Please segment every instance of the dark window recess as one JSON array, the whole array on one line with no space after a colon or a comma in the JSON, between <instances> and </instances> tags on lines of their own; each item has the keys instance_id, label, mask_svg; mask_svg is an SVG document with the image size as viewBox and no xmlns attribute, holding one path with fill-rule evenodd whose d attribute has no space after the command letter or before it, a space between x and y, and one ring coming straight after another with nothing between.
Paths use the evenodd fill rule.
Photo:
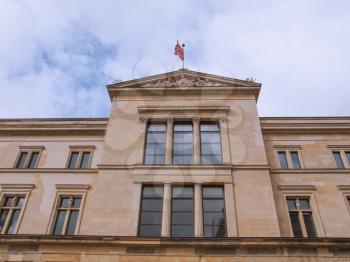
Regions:
<instances>
[{"instance_id":1,"label":"dark window recess","mask_svg":"<svg viewBox=\"0 0 350 262\"><path fill-rule=\"evenodd\" d=\"M149 123L147 130L146 140L146 144L144 162L146 164L164 164L165 162L165 155L166 133L166 127L165 123Z\"/></svg>"},{"instance_id":2,"label":"dark window recess","mask_svg":"<svg viewBox=\"0 0 350 262\"><path fill-rule=\"evenodd\" d=\"M172 201L171 224L171 237L193 237L194 233L194 213L193 190L193 186L174 186L172 189Z\"/></svg>"},{"instance_id":3,"label":"dark window recess","mask_svg":"<svg viewBox=\"0 0 350 262\"><path fill-rule=\"evenodd\" d=\"M337 166L337 168L342 169L344 169L344 165L341 157L341 153L338 151L333 151L333 155Z\"/></svg>"},{"instance_id":4,"label":"dark window recess","mask_svg":"<svg viewBox=\"0 0 350 262\"><path fill-rule=\"evenodd\" d=\"M293 166L293 169L300 169L301 167L301 166L298 153L297 151L291 151L290 154Z\"/></svg>"},{"instance_id":5,"label":"dark window recess","mask_svg":"<svg viewBox=\"0 0 350 262\"><path fill-rule=\"evenodd\" d=\"M193 160L193 132L192 123L182 122L175 122L174 126L173 139L173 163L176 164L192 164Z\"/></svg>"},{"instance_id":6,"label":"dark window recess","mask_svg":"<svg viewBox=\"0 0 350 262\"><path fill-rule=\"evenodd\" d=\"M303 212L303 217L307 233L308 237L317 237L316 231L313 220L311 212Z\"/></svg>"},{"instance_id":7,"label":"dark window recess","mask_svg":"<svg viewBox=\"0 0 350 262\"><path fill-rule=\"evenodd\" d=\"M288 169L288 163L286 153L285 151L279 151L278 153L280 165L281 169Z\"/></svg>"},{"instance_id":8,"label":"dark window recess","mask_svg":"<svg viewBox=\"0 0 350 262\"><path fill-rule=\"evenodd\" d=\"M2 204L0 208L0 233L3 234L14 234L16 229L19 218L22 211L23 203L24 205L25 198L24 196L14 195L12 196L7 196L2 200Z\"/></svg>"},{"instance_id":9,"label":"dark window recess","mask_svg":"<svg viewBox=\"0 0 350 262\"><path fill-rule=\"evenodd\" d=\"M303 235L299 218L299 216L298 212L291 212L289 213L292 227L294 237L303 237Z\"/></svg>"},{"instance_id":10,"label":"dark window recess","mask_svg":"<svg viewBox=\"0 0 350 262\"><path fill-rule=\"evenodd\" d=\"M223 237L226 235L225 224L224 198L224 191L223 187L219 186L204 186L202 190L203 211L203 215L204 237Z\"/></svg>"},{"instance_id":11,"label":"dark window recess","mask_svg":"<svg viewBox=\"0 0 350 262\"><path fill-rule=\"evenodd\" d=\"M201 147L201 158L202 164L221 164L222 162L221 144L220 133L220 128L218 123L212 122L202 122L200 125Z\"/></svg>"},{"instance_id":12,"label":"dark window recess","mask_svg":"<svg viewBox=\"0 0 350 262\"><path fill-rule=\"evenodd\" d=\"M89 168L89 165L91 156L91 152L89 151L72 151L70 154L70 158L68 162L68 168L75 169L75 168L79 168L83 169L85 168Z\"/></svg>"},{"instance_id":13,"label":"dark window recess","mask_svg":"<svg viewBox=\"0 0 350 262\"><path fill-rule=\"evenodd\" d=\"M139 230L139 236L157 237L161 236L162 219L163 199L163 187L159 186L144 186L142 191L141 208Z\"/></svg>"},{"instance_id":14,"label":"dark window recess","mask_svg":"<svg viewBox=\"0 0 350 262\"><path fill-rule=\"evenodd\" d=\"M347 158L347 160L350 166L350 152L345 152L345 154Z\"/></svg>"}]
</instances>

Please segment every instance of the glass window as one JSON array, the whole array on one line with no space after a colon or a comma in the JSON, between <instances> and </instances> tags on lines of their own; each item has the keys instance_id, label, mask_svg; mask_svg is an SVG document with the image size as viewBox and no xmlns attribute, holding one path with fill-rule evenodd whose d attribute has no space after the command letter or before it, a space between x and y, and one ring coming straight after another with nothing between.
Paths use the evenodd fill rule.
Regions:
<instances>
[{"instance_id":1,"label":"glass window","mask_svg":"<svg viewBox=\"0 0 350 262\"><path fill-rule=\"evenodd\" d=\"M218 123L210 122L204 122L200 124L201 146L201 159L203 164L221 164L222 162L221 146L220 133L220 128Z\"/></svg>"},{"instance_id":2,"label":"glass window","mask_svg":"<svg viewBox=\"0 0 350 262\"><path fill-rule=\"evenodd\" d=\"M16 229L18 225L19 218L21 214L23 205L24 204L25 196L21 195L13 195L9 196L4 196L4 197L1 202L2 204L0 207L0 233L3 234L12 234L16 233Z\"/></svg>"},{"instance_id":3,"label":"glass window","mask_svg":"<svg viewBox=\"0 0 350 262\"><path fill-rule=\"evenodd\" d=\"M76 227L78 220L80 209L81 200L81 196L60 196L58 207L56 211L55 220L52 233L55 235L75 235Z\"/></svg>"},{"instance_id":4,"label":"glass window","mask_svg":"<svg viewBox=\"0 0 350 262\"><path fill-rule=\"evenodd\" d=\"M39 152L35 151L21 151L16 166L16 168L36 168L39 157Z\"/></svg>"},{"instance_id":5,"label":"glass window","mask_svg":"<svg viewBox=\"0 0 350 262\"><path fill-rule=\"evenodd\" d=\"M172 201L171 224L171 237L193 237L194 233L194 213L193 190L193 186L174 186L172 189Z\"/></svg>"},{"instance_id":6,"label":"glass window","mask_svg":"<svg viewBox=\"0 0 350 262\"><path fill-rule=\"evenodd\" d=\"M166 133L166 127L165 123L160 123L150 122L147 129L146 142L146 146L144 163L147 164L164 164L165 162L165 155Z\"/></svg>"},{"instance_id":7,"label":"glass window","mask_svg":"<svg viewBox=\"0 0 350 262\"><path fill-rule=\"evenodd\" d=\"M91 151L73 151L70 153L70 157L68 163L68 168L74 169L76 168L80 168L84 169L85 168L89 168L90 161L91 157Z\"/></svg>"},{"instance_id":8,"label":"glass window","mask_svg":"<svg viewBox=\"0 0 350 262\"><path fill-rule=\"evenodd\" d=\"M300 169L301 167L299 158L298 153L297 151L291 151L290 154L294 170L295 169Z\"/></svg>"},{"instance_id":9,"label":"glass window","mask_svg":"<svg viewBox=\"0 0 350 262\"><path fill-rule=\"evenodd\" d=\"M224 196L224 191L223 187L219 186L205 186L202 188L203 208L203 215L204 237L224 237L226 233L225 227Z\"/></svg>"},{"instance_id":10,"label":"glass window","mask_svg":"<svg viewBox=\"0 0 350 262\"><path fill-rule=\"evenodd\" d=\"M288 169L288 163L286 155L286 152L284 151L279 151L278 153L280 165L281 169Z\"/></svg>"},{"instance_id":11,"label":"glass window","mask_svg":"<svg viewBox=\"0 0 350 262\"><path fill-rule=\"evenodd\" d=\"M316 229L313 221L312 212L309 201L309 198L303 197L292 197L287 199L287 203L289 211L289 215L292 229L294 237L317 237ZM303 231L302 224L305 228Z\"/></svg>"},{"instance_id":12,"label":"glass window","mask_svg":"<svg viewBox=\"0 0 350 262\"><path fill-rule=\"evenodd\" d=\"M345 152L347 159L347 160L350 166L350 152Z\"/></svg>"},{"instance_id":13,"label":"glass window","mask_svg":"<svg viewBox=\"0 0 350 262\"><path fill-rule=\"evenodd\" d=\"M193 132L192 123L182 122L175 122L174 126L173 141L173 163L176 164L192 164L193 160Z\"/></svg>"},{"instance_id":14,"label":"glass window","mask_svg":"<svg viewBox=\"0 0 350 262\"><path fill-rule=\"evenodd\" d=\"M139 236L157 237L161 236L162 219L163 197L163 187L159 186L144 186L142 192L141 206L140 217L139 232Z\"/></svg>"},{"instance_id":15,"label":"glass window","mask_svg":"<svg viewBox=\"0 0 350 262\"><path fill-rule=\"evenodd\" d=\"M333 155L337 166L339 169L344 169L344 165L341 157L341 153L338 151L333 151Z\"/></svg>"}]
</instances>

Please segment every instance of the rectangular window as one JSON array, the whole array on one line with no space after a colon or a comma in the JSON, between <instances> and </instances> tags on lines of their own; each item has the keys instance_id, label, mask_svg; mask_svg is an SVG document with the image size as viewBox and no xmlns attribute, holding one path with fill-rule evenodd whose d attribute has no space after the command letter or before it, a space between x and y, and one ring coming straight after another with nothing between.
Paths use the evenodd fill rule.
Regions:
<instances>
[{"instance_id":1,"label":"rectangular window","mask_svg":"<svg viewBox=\"0 0 350 262\"><path fill-rule=\"evenodd\" d=\"M286 153L285 151L279 151L278 153L280 165L281 169L288 169L288 163Z\"/></svg>"},{"instance_id":2,"label":"rectangular window","mask_svg":"<svg viewBox=\"0 0 350 262\"><path fill-rule=\"evenodd\" d=\"M340 151L334 151L332 152L336 163L338 169L344 169L344 165L342 160Z\"/></svg>"},{"instance_id":3,"label":"rectangular window","mask_svg":"<svg viewBox=\"0 0 350 262\"><path fill-rule=\"evenodd\" d=\"M25 200L25 196L23 195L5 195L1 201L0 214L0 233L3 234L12 234L16 233L17 225L20 217Z\"/></svg>"},{"instance_id":4,"label":"rectangular window","mask_svg":"<svg viewBox=\"0 0 350 262\"><path fill-rule=\"evenodd\" d=\"M165 162L165 156L166 134L166 127L165 123L162 123L150 122L147 128L146 145L144 164L164 164Z\"/></svg>"},{"instance_id":5,"label":"rectangular window","mask_svg":"<svg viewBox=\"0 0 350 262\"><path fill-rule=\"evenodd\" d=\"M176 164L192 164L193 162L193 132L192 123L180 122L175 122L174 126L173 143L173 163Z\"/></svg>"},{"instance_id":6,"label":"rectangular window","mask_svg":"<svg viewBox=\"0 0 350 262\"><path fill-rule=\"evenodd\" d=\"M296 151L291 151L290 154L292 162L293 168L294 169L299 169L301 168L298 152Z\"/></svg>"},{"instance_id":7,"label":"rectangular window","mask_svg":"<svg viewBox=\"0 0 350 262\"><path fill-rule=\"evenodd\" d=\"M73 196L60 196L58 203L58 205L55 216L54 224L52 232L53 235L73 235L75 234L81 206L82 197L75 195Z\"/></svg>"},{"instance_id":8,"label":"rectangular window","mask_svg":"<svg viewBox=\"0 0 350 262\"><path fill-rule=\"evenodd\" d=\"M223 187L219 186L204 186L202 189L203 214L204 236L207 237L224 237L226 233L225 227L224 196L224 191Z\"/></svg>"},{"instance_id":9,"label":"rectangular window","mask_svg":"<svg viewBox=\"0 0 350 262\"><path fill-rule=\"evenodd\" d=\"M40 151L34 151L28 150L30 151L21 151L17 160L16 168L36 168L37 166L40 153Z\"/></svg>"},{"instance_id":10,"label":"rectangular window","mask_svg":"<svg viewBox=\"0 0 350 262\"><path fill-rule=\"evenodd\" d=\"M82 168L80 169L89 168L90 164L91 156L91 151L85 151L73 150L75 151L71 151L70 154L67 167L71 169Z\"/></svg>"},{"instance_id":11,"label":"rectangular window","mask_svg":"<svg viewBox=\"0 0 350 262\"><path fill-rule=\"evenodd\" d=\"M204 122L200 124L201 147L201 156L202 164L221 164L222 162L221 145L220 132L220 128L218 123L210 122Z\"/></svg>"},{"instance_id":12,"label":"rectangular window","mask_svg":"<svg viewBox=\"0 0 350 262\"><path fill-rule=\"evenodd\" d=\"M172 189L172 197L171 228L171 237L193 237L194 233L194 211L193 190L193 186L173 186Z\"/></svg>"},{"instance_id":13,"label":"rectangular window","mask_svg":"<svg viewBox=\"0 0 350 262\"><path fill-rule=\"evenodd\" d=\"M161 236L162 220L163 200L163 186L144 186L142 192L141 206L140 219L139 232L139 236L156 237Z\"/></svg>"},{"instance_id":14,"label":"rectangular window","mask_svg":"<svg viewBox=\"0 0 350 262\"><path fill-rule=\"evenodd\" d=\"M292 229L294 237L317 237L316 229L313 221L312 212L309 201L309 198L303 197L287 197L287 204L289 211L289 215Z\"/></svg>"}]
</instances>

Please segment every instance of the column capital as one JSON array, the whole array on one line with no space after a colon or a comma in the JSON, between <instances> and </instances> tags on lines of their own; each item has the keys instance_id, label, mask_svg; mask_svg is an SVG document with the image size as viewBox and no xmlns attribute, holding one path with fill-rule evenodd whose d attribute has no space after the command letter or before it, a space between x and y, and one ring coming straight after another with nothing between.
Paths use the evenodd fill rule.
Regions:
<instances>
[{"instance_id":1,"label":"column capital","mask_svg":"<svg viewBox=\"0 0 350 262\"><path fill-rule=\"evenodd\" d=\"M198 117L192 117L192 122L195 124L199 124L200 122L200 118Z\"/></svg>"},{"instance_id":2,"label":"column capital","mask_svg":"<svg viewBox=\"0 0 350 262\"><path fill-rule=\"evenodd\" d=\"M174 123L174 119L172 118L167 118L166 121L167 125L172 125Z\"/></svg>"}]
</instances>

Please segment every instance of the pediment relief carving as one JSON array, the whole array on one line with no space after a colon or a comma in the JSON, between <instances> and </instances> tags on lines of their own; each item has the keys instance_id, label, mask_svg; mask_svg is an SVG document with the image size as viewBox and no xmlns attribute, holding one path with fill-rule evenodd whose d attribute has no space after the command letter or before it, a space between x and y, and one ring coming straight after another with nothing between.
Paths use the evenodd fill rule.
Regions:
<instances>
[{"instance_id":1,"label":"pediment relief carving","mask_svg":"<svg viewBox=\"0 0 350 262\"><path fill-rule=\"evenodd\" d=\"M218 81L215 81L199 77L195 78L185 77L187 76L182 75L181 78L177 79L172 78L168 78L156 81L142 85L142 87L148 88L149 87L163 88L172 87L213 87L218 86L222 87L227 86L226 84Z\"/></svg>"}]
</instances>

